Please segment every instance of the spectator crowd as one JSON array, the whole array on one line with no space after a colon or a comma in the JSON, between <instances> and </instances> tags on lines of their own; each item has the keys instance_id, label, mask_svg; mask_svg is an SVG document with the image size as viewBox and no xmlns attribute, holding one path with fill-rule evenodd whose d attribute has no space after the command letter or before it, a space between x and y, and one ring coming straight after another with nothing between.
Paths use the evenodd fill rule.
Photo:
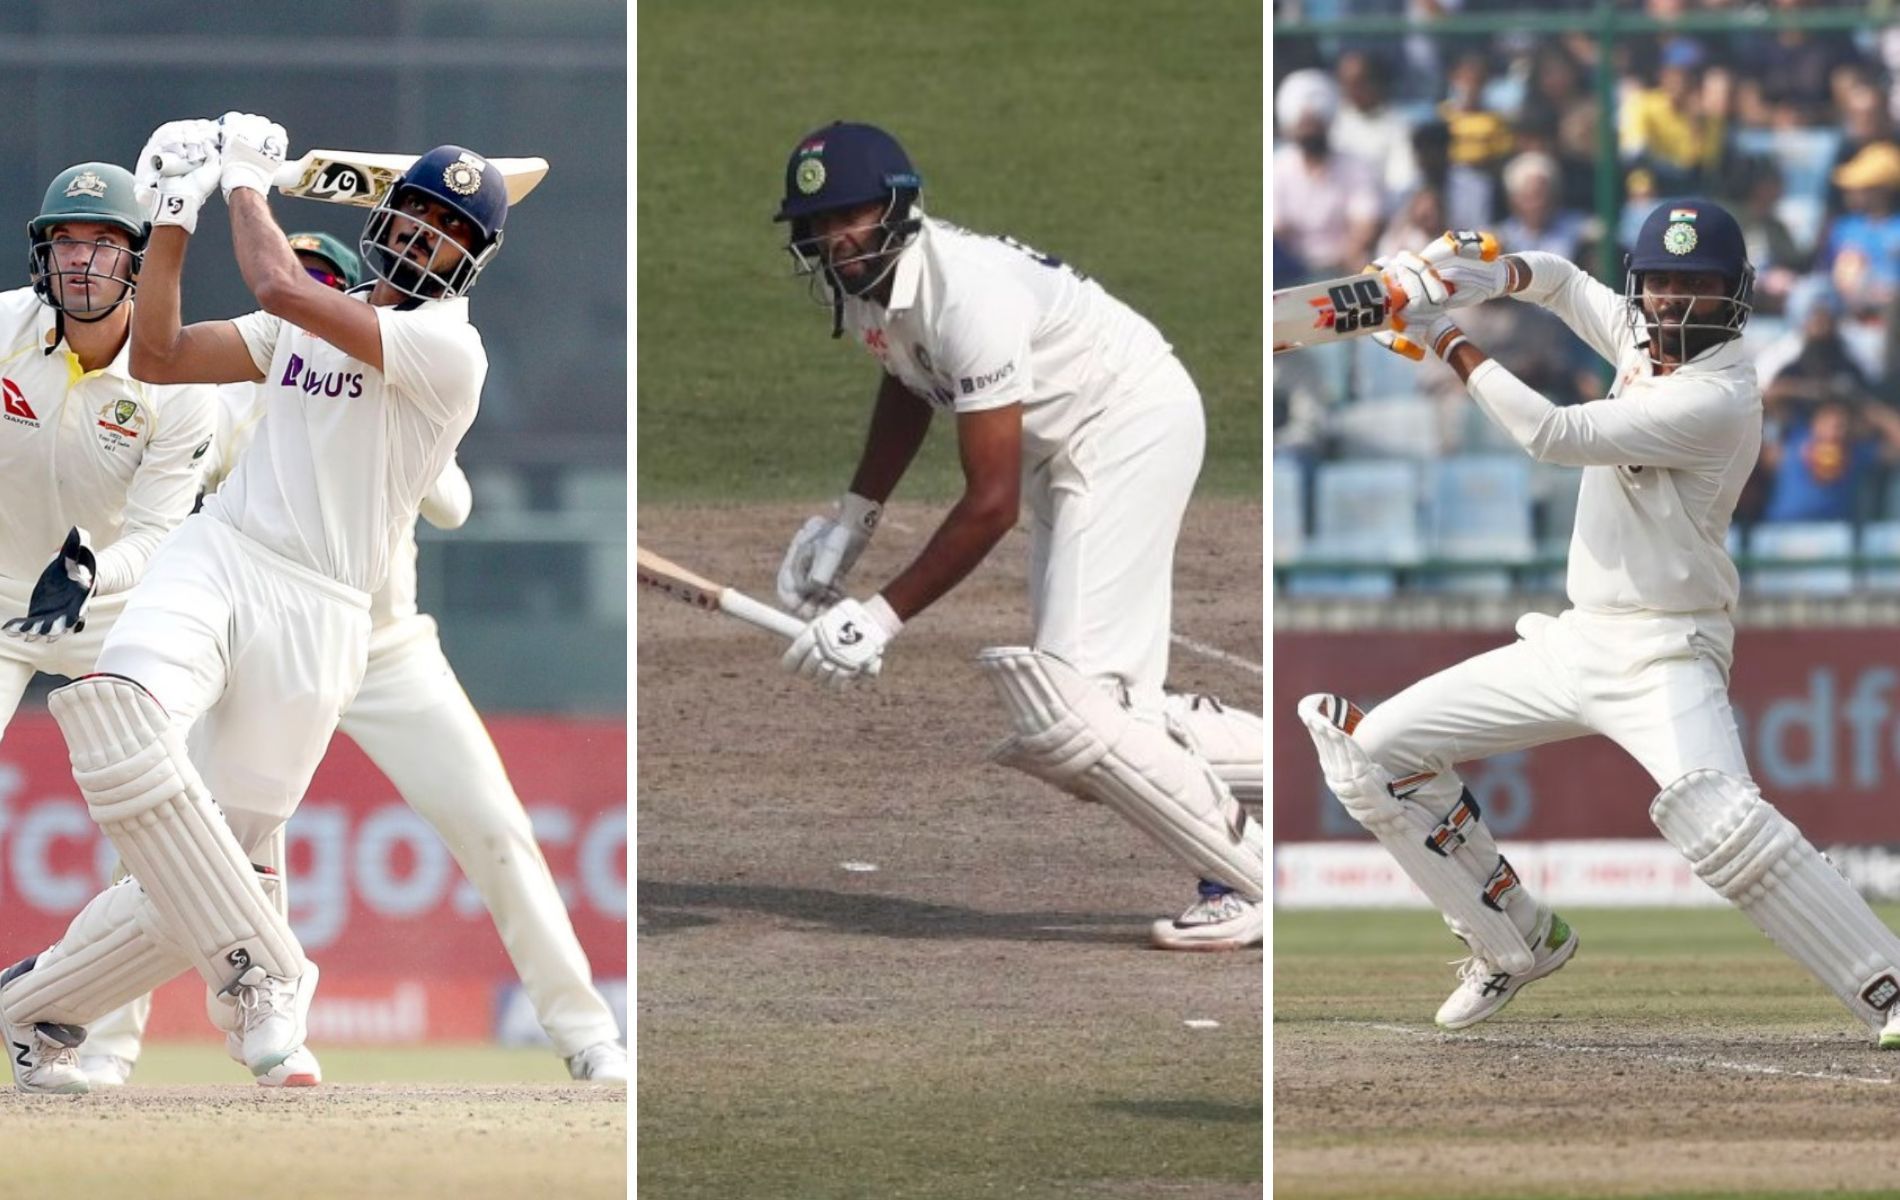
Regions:
<instances>
[{"instance_id":1,"label":"spectator crowd","mask_svg":"<svg viewBox=\"0 0 1900 1200\"><path fill-rule=\"evenodd\" d=\"M1721 201L1741 220L1758 277L1748 341L1764 386L1765 447L1738 519L1741 523L1900 520L1900 64L1900 25L1800 31L1738 21L1734 31L1668 32L1665 24L1689 13L1820 12L1814 0L1776 0L1748 7L1730 0L1647 0L1618 7L1665 23L1664 32L1618 37L1608 67L1615 84L1611 111L1602 112L1596 83L1602 45L1581 18L1577 34L1430 33L1433 16L1523 10L1502 0L1313 0L1276 6L1276 19L1410 15L1413 33L1275 37L1272 196L1274 287L1355 272L1380 255L1420 247L1447 227L1492 229L1507 250L1546 250L1597 271L1608 255L1616 263L1644 217L1661 201L1695 195ZM1306 465L1355 454L1409 453L1421 458L1502 448L1447 371L1435 363L1414 367L1363 343L1277 357L1274 374L1275 458ZM1546 312L1502 301L1470 315L1473 336L1560 405L1600 397L1608 381L1598 360ZM1545 0L1539 12L1591 14L1594 0ZM1427 400L1429 421L1396 417Z\"/></svg>"}]
</instances>

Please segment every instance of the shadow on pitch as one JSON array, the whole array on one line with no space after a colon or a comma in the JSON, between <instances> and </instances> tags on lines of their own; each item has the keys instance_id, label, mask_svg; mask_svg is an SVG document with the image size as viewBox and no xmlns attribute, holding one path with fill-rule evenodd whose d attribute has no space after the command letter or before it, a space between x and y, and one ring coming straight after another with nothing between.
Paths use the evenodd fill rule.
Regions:
<instances>
[{"instance_id":1,"label":"shadow on pitch","mask_svg":"<svg viewBox=\"0 0 1900 1200\"><path fill-rule=\"evenodd\" d=\"M1155 1119L1242 1124L1263 1122L1263 1104L1256 1102L1251 1104L1188 1100L1151 1100L1147 1101L1100 1101L1094 1107L1119 1114L1148 1119Z\"/></svg>"},{"instance_id":2,"label":"shadow on pitch","mask_svg":"<svg viewBox=\"0 0 1900 1200\"><path fill-rule=\"evenodd\" d=\"M641 935L666 934L717 922L716 910L751 912L786 921L864 936L904 939L961 939L1130 945L1131 930L1143 931L1150 916L1055 911L991 912L885 896L791 887L672 883L641 880L635 898Z\"/></svg>"}]
</instances>

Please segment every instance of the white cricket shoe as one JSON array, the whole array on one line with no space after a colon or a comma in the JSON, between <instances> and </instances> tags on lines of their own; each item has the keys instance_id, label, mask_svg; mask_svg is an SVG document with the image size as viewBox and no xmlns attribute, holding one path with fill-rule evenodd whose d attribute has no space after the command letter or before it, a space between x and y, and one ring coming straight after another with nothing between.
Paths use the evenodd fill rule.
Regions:
<instances>
[{"instance_id":1,"label":"white cricket shoe","mask_svg":"<svg viewBox=\"0 0 1900 1200\"><path fill-rule=\"evenodd\" d=\"M1436 1013L1435 1023L1446 1030L1460 1030L1484 1021L1502 1009L1524 985L1554 973L1573 957L1579 945L1578 935L1560 916L1551 911L1533 939L1534 959L1531 969L1515 975L1497 970L1483 958L1476 955L1453 964L1459 967L1459 985Z\"/></svg>"},{"instance_id":2,"label":"white cricket shoe","mask_svg":"<svg viewBox=\"0 0 1900 1200\"><path fill-rule=\"evenodd\" d=\"M286 981L269 975L258 965L247 970L232 987L237 1000L238 1025L234 1035L240 1040L241 1061L261 1080L283 1064L304 1047L307 1036L307 1018L320 973L315 963L306 960L300 978Z\"/></svg>"},{"instance_id":3,"label":"white cricket shoe","mask_svg":"<svg viewBox=\"0 0 1900 1200\"><path fill-rule=\"evenodd\" d=\"M628 1083L630 1078L628 1051L618 1041L608 1041L589 1046L566 1060L571 1077L578 1081L601 1083Z\"/></svg>"},{"instance_id":4,"label":"white cricket shoe","mask_svg":"<svg viewBox=\"0 0 1900 1200\"><path fill-rule=\"evenodd\" d=\"M255 1076L257 1084L262 1087L314 1087L322 1082L322 1073L319 1059L305 1046L299 1046L287 1056L276 1067ZM242 1037L234 1032L228 1032L225 1037L228 1056L241 1065L245 1065Z\"/></svg>"},{"instance_id":5,"label":"white cricket shoe","mask_svg":"<svg viewBox=\"0 0 1900 1200\"><path fill-rule=\"evenodd\" d=\"M135 1065L134 1061L115 1054L82 1054L78 1056L79 1065L94 1090L119 1087L127 1083Z\"/></svg>"},{"instance_id":6,"label":"white cricket shoe","mask_svg":"<svg viewBox=\"0 0 1900 1200\"><path fill-rule=\"evenodd\" d=\"M1151 927L1151 942L1157 948L1181 951L1230 951L1262 944L1264 919L1261 905L1247 900L1225 886L1209 881L1202 881L1197 899L1181 916L1172 920L1158 920Z\"/></svg>"},{"instance_id":7,"label":"white cricket shoe","mask_svg":"<svg viewBox=\"0 0 1900 1200\"><path fill-rule=\"evenodd\" d=\"M0 1017L0 1036L4 1037L8 1061L17 1089L29 1093L80 1094L90 1092L90 1083L80 1065L76 1047L85 1039L84 1027L44 1022L16 1025ZM37 955L13 965L0 974L0 987L31 970L37 961Z\"/></svg>"}]
</instances>

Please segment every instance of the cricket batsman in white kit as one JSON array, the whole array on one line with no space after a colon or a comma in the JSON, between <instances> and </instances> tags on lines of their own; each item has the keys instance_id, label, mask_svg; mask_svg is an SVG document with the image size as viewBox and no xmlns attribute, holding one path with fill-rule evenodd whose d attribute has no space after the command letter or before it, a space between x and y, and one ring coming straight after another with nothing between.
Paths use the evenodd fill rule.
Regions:
<instances>
[{"instance_id":1,"label":"cricket batsman in white kit","mask_svg":"<svg viewBox=\"0 0 1900 1200\"><path fill-rule=\"evenodd\" d=\"M1526 984L1562 968L1580 944L1569 924L1530 895L1497 847L1456 764L1593 733L1610 737L1640 763L1660 788L1649 815L1703 879L1812 974L1890 1047L1900 1044L1900 940L1752 782L1727 692L1739 580L1724 544L1737 498L1757 460L1762 428L1760 386L1739 340L1750 311L1753 274L1735 218L1715 204L1692 200L1663 204L1645 222L1630 254L1621 296L1558 256L1534 252L1483 261L1482 235L1461 232L1379 264L1412 300L1400 316L1401 332L1376 335L1387 347L1416 358L1426 348L1454 369L1484 412L1537 460L1584 468L1569 559L1567 612L1520 618L1517 641L1426 678L1364 714L1339 695L1309 695L1298 704L1333 793L1392 854L1472 951L1436 1020L1443 1028L1462 1029L1495 1015ZM1546 306L1617 370L1607 399L1569 407L1554 407L1466 338L1448 310L1503 295Z\"/></svg>"},{"instance_id":2,"label":"cricket batsman in white kit","mask_svg":"<svg viewBox=\"0 0 1900 1200\"><path fill-rule=\"evenodd\" d=\"M1153 943L1168 949L1227 951L1262 941L1263 857L1261 830L1236 797L1262 795L1264 736L1259 718L1201 696L1164 694L1170 644L1172 565L1176 539L1204 452L1204 421L1198 390L1158 329L1075 269L1010 239L978 235L922 213L919 177L896 139L873 126L836 122L801 139L787 165L778 221L790 224L789 251L834 319L834 337L849 332L885 371L856 474L832 517L813 517L797 532L778 576L778 598L811 622L784 656L787 669L840 686L877 675L885 649L906 624L962 580L1015 525L1025 499L1030 513L1034 646L986 649L979 658L1016 726L994 757L1083 799L1106 804L1161 844L1203 881L1198 898L1179 919L1155 922ZM846 579L938 410L954 415L965 490L916 560L864 601L843 595Z\"/></svg>"},{"instance_id":3,"label":"cricket batsman in white kit","mask_svg":"<svg viewBox=\"0 0 1900 1200\"><path fill-rule=\"evenodd\" d=\"M338 724L442 838L487 907L545 1032L577 1081L627 1083L628 1061L613 1011L591 982L591 969L499 754L442 651L434 619L417 611L415 529L408 527L392 555L387 582L372 595L368 662L361 686ZM150 1008L149 995L91 1024L79 1058L93 1088L125 1083L139 1055ZM239 382L219 388L218 434L204 463L204 488L211 492L230 474L262 418L267 387ZM288 241L308 275L345 292L361 283L360 257L325 233L292 233ZM459 528L472 510L472 488L453 459L420 501L420 515L439 529ZM261 861L285 877L282 828L268 840ZM320 1065L307 1046L299 1064L299 1081L321 1081Z\"/></svg>"},{"instance_id":4,"label":"cricket batsman in white kit","mask_svg":"<svg viewBox=\"0 0 1900 1200\"><path fill-rule=\"evenodd\" d=\"M88 161L56 175L29 227L30 287L0 293L0 594L0 736L36 672L75 676L91 671L106 635L158 544L191 511L199 468L213 433L215 398L209 386L157 386L131 377L127 349L140 266L151 228L130 173L115 165Z\"/></svg>"},{"instance_id":5,"label":"cricket batsman in white kit","mask_svg":"<svg viewBox=\"0 0 1900 1200\"><path fill-rule=\"evenodd\" d=\"M499 247L508 203L502 175L479 155L448 145L419 157L367 219L361 246L377 284L366 294L342 295L307 275L272 218L265 197L288 146L283 128L261 117L231 112L218 122L184 121L161 125L139 157L139 178L156 206L142 301L134 315L131 368L151 382L264 383L266 414L229 480L159 549L101 651L95 672L53 693L48 703L66 738L80 792L131 875L87 904L55 945L0 972L0 1020L17 1086L26 1091L86 1091L76 1051L87 1023L191 968L223 997L247 1067L263 1078L302 1050L316 977L275 898L281 880L252 858L295 808L363 674L369 639L369 595L384 583L395 546L474 418L487 360L468 318L466 294ZM178 281L199 206L222 185L239 269L263 310L238 319L180 326ZM158 160L188 163L184 174L159 175ZM203 772L185 750L189 730Z\"/></svg>"}]
</instances>

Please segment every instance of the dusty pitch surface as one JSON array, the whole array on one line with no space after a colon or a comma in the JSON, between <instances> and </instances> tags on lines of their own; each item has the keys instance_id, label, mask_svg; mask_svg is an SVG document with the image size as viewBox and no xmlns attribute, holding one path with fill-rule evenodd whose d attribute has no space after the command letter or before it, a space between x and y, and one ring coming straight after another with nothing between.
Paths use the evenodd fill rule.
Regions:
<instances>
[{"instance_id":1,"label":"dusty pitch surface","mask_svg":"<svg viewBox=\"0 0 1900 1200\"><path fill-rule=\"evenodd\" d=\"M993 1194L1222 1200L1261 1194L1262 955L1170 955L1144 948L1148 921L1175 914L1192 897L1192 882L1120 819L982 760L1006 719L970 660L979 647L1025 640L1024 537L1016 533L971 580L897 639L875 693L834 697L780 671L773 637L644 591L638 597L639 1188L643 1197L964 1197ZM1261 514L1259 505L1197 503L1178 563L1176 629L1235 661L1176 648L1172 682L1259 706ZM715 579L768 599L779 556L807 506L640 509L641 543ZM943 510L899 504L855 575L869 587L901 566Z\"/></svg>"},{"instance_id":2,"label":"dusty pitch surface","mask_svg":"<svg viewBox=\"0 0 1900 1200\"><path fill-rule=\"evenodd\" d=\"M283 1200L440 1196L463 1200L512 1200L529 1195L618 1199L626 1194L627 1089L550 1084L464 1085L326 1084L318 1089L271 1091L235 1082L227 1085L135 1086L79 1097L24 1096L10 1089L0 1092L0 1121L10 1147L0 1193L10 1196L136 1196L144 1200L196 1200L212 1194L267 1195Z\"/></svg>"},{"instance_id":3,"label":"dusty pitch surface","mask_svg":"<svg viewBox=\"0 0 1900 1200\"><path fill-rule=\"evenodd\" d=\"M1733 913L1710 911L1643 914L1576 913L1584 949L1562 972L1525 990L1499 1017L1456 1035L1433 1030L1430 1016L1451 985L1442 925L1422 914L1283 914L1276 921L1275 1125L1273 1163L1277 1197L1455 1197L1889 1195L1900 1170L1892 1113L1900 1099L1900 1056L1878 1053L1836 1007ZM1393 953L1392 930L1414 933L1407 952ZM1364 938L1373 921L1387 928Z\"/></svg>"}]
</instances>

